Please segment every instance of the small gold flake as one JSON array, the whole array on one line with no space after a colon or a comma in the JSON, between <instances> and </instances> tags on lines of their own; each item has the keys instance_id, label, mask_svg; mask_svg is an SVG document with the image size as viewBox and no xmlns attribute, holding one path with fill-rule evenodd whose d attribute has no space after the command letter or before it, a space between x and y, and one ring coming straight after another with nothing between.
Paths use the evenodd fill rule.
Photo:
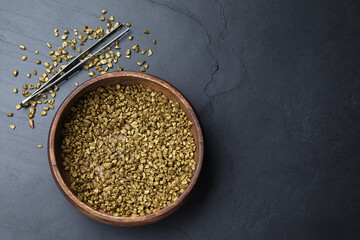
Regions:
<instances>
[{"instance_id":1,"label":"small gold flake","mask_svg":"<svg viewBox=\"0 0 360 240\"><path fill-rule=\"evenodd\" d=\"M29 114L34 115L36 111L36 108L29 108Z\"/></svg>"},{"instance_id":2,"label":"small gold flake","mask_svg":"<svg viewBox=\"0 0 360 240\"><path fill-rule=\"evenodd\" d=\"M33 119L29 119L29 126L32 128L34 128L34 120Z\"/></svg>"},{"instance_id":3,"label":"small gold flake","mask_svg":"<svg viewBox=\"0 0 360 240\"><path fill-rule=\"evenodd\" d=\"M132 46L132 49L135 50L136 54L137 53L140 51L139 46L137 43L136 45Z\"/></svg>"},{"instance_id":4,"label":"small gold flake","mask_svg":"<svg viewBox=\"0 0 360 240\"><path fill-rule=\"evenodd\" d=\"M139 65L140 66L141 66L145 63L147 62L145 60L141 62L136 63Z\"/></svg>"}]
</instances>

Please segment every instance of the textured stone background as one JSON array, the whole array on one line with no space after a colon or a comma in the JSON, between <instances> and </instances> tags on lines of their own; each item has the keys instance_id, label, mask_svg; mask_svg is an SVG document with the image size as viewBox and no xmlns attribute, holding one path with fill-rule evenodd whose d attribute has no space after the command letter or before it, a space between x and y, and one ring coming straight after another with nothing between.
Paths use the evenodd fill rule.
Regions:
<instances>
[{"instance_id":1,"label":"textured stone background","mask_svg":"<svg viewBox=\"0 0 360 240\"><path fill-rule=\"evenodd\" d=\"M0 239L245 239L357 239L360 235L360 109L359 73L360 57L360 1L219 0L177 1L150 0L54 1L0 0ZM58 46L61 39L53 37L53 28L68 29L105 25L99 21L100 9L108 9L108 16L113 15L120 21L131 21L136 42L155 51L149 62L149 73L159 76L177 87L191 101L199 116L206 139L206 152L203 171L192 197L179 211L162 221L148 226L132 228L116 228L93 221L75 209L61 194L53 180L48 166L46 149L37 149L38 144L46 145L48 130L55 111L51 111L47 117L36 117L35 130L28 128L24 110L16 111L14 107L22 99L21 94L12 94L12 89L26 83L36 83L35 78L27 79L24 74L39 68L33 61L38 58L44 62L48 59L46 41ZM55 107L75 88L74 82L82 83L89 78L84 70L60 87L56 100ZM136 63L140 58L133 57L129 60L121 59L118 64L129 70L138 70ZM29 50L40 50L40 56L28 52L28 61L22 62L20 44L26 45ZM22 70L18 78L11 77L14 69ZM145 27L151 31L149 36L140 33ZM15 112L16 116L10 119L5 116L9 112ZM125 49L131 44L124 40L120 45ZM14 132L9 127L10 122L18 126ZM156 39L159 43L153 48L151 39Z\"/></svg>"}]
</instances>

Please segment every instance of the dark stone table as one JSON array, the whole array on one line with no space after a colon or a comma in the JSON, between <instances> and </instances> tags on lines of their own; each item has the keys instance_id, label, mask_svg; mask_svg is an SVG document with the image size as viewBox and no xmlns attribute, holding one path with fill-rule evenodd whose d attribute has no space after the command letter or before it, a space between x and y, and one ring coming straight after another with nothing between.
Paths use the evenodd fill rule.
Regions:
<instances>
[{"instance_id":1,"label":"dark stone table","mask_svg":"<svg viewBox=\"0 0 360 240\"><path fill-rule=\"evenodd\" d=\"M262 0L168 1L156 0L52 1L0 0L0 7L0 205L0 239L265 239L360 239L360 153L359 148L360 132L360 1L288 1ZM23 83L36 83L36 78L27 79L25 74L35 68L40 72L45 67L34 64L34 59L49 61L47 41L57 47L62 39L54 37L53 28L72 30L86 25L90 27L105 26L99 19L101 9L105 9L119 21L132 21L134 40L119 42L123 50L135 43L154 50L153 57L147 58L150 66L147 72L163 78L182 91L194 106L202 124L206 142L206 153L203 170L196 189L190 200L174 214L161 222L142 227L128 228L112 227L92 220L75 209L63 196L53 181L48 164L46 146L48 130L55 111L50 111L46 117L36 116L34 130L28 126L25 110L15 111L15 106L23 96L11 92L14 87L20 88ZM74 82L82 83L90 77L83 71L61 86L56 98L55 108L75 87ZM135 56L129 60L121 57L117 65L129 70L140 70L136 63L142 56ZM27 47L28 61L20 61L25 52L18 48L21 43ZM16 79L12 75L13 69L19 69L19 75ZM6 118L7 112L15 112L14 118ZM140 33L146 28L150 30L149 36ZM159 43L153 47L151 39L156 39ZM17 126L14 131L9 128L9 123ZM34 55L33 50L40 50L40 55ZM37 144L44 144L44 149L38 149Z\"/></svg>"}]
</instances>

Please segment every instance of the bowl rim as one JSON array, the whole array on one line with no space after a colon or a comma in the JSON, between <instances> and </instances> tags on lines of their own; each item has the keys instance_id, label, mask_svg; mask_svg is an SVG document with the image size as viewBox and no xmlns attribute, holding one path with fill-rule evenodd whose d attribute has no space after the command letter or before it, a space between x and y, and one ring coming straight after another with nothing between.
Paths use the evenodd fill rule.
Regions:
<instances>
[{"instance_id":1,"label":"bowl rim","mask_svg":"<svg viewBox=\"0 0 360 240\"><path fill-rule=\"evenodd\" d=\"M204 144L202 130L198 119L192 106L182 93L169 83L158 77L146 73L131 71L119 71L105 74L89 79L75 89L66 97L57 110L53 118L50 128L48 138L48 158L51 172L58 187L66 198L69 200L72 205L86 215L96 220L107 224L119 226L135 226L149 224L160 220L168 216L177 210L185 201L197 182L202 167L204 152ZM166 88L176 95L180 102L186 106L194 124L198 136L199 146L199 155L194 175L193 176L189 185L179 198L164 208L163 208L156 212L144 216L132 217L127 217L115 216L95 210L78 199L67 186L64 181L57 166L55 154L54 138L56 130L59 125L60 118L65 108L76 95L96 83L103 80L111 78L117 78L120 77L138 77Z\"/></svg>"}]
</instances>

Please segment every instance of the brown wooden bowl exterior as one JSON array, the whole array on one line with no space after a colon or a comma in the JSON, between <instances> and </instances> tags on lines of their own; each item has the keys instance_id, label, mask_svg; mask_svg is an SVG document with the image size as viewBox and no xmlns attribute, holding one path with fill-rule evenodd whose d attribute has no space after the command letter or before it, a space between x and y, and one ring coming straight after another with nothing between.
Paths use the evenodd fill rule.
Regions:
<instances>
[{"instance_id":1,"label":"brown wooden bowl exterior","mask_svg":"<svg viewBox=\"0 0 360 240\"><path fill-rule=\"evenodd\" d=\"M104 223L117 226L136 226L148 224L158 221L168 216L174 212L184 203L197 180L202 166L204 151L204 145L202 131L198 120L193 109L190 104L182 94L170 84L159 78L149 74L139 72L127 71L123 71L105 74L91 79L82 84L72 92L64 101L58 109L55 115L50 128L48 142L48 153L50 168L56 183L59 188L68 200L80 211L91 218ZM143 86L162 93L172 100L180 103L181 109L185 112L187 117L194 123L191 129L195 142L197 148L195 153L196 167L194 175L188 187L182 195L174 202L168 206L154 213L148 215L137 217L116 217L106 213L95 210L79 200L72 192L69 187L69 173L65 171L62 164L61 151L61 141L62 137L61 132L64 122L72 106L82 97L87 93L96 89L101 86L114 85L116 84L125 85L143 84Z\"/></svg>"}]
</instances>

